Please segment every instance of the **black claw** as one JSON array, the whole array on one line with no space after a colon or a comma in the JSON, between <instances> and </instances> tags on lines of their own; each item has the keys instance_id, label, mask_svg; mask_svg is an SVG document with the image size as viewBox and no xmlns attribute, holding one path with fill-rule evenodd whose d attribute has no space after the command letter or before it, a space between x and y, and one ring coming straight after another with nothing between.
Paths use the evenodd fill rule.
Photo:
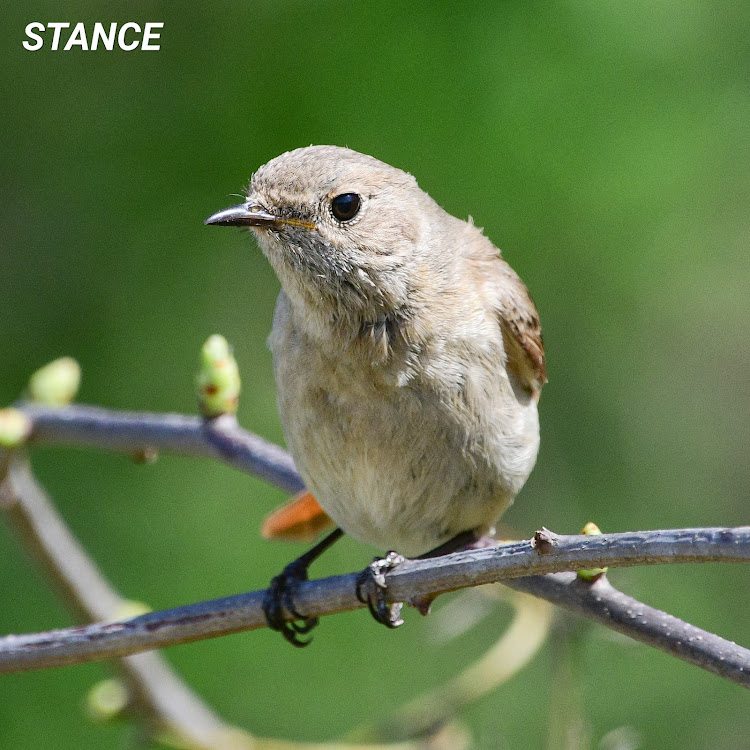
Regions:
<instances>
[{"instance_id":1,"label":"black claw","mask_svg":"<svg viewBox=\"0 0 750 750\"><path fill-rule=\"evenodd\" d=\"M285 567L281 574L272 579L262 605L269 628L281 633L286 640L296 647L305 647L312 641L312 636L306 640L298 638L299 635L304 635L312 631L318 624L318 618L304 615L297 610L294 603L294 597L300 584L308 579L308 567L325 551L343 535L343 531L337 528L307 552ZM294 619L289 622L285 620L285 611L290 613Z\"/></svg>"},{"instance_id":2,"label":"black claw","mask_svg":"<svg viewBox=\"0 0 750 750\"><path fill-rule=\"evenodd\" d=\"M286 624L298 634L306 634L312 631L319 624L319 618L315 617L307 617L298 615L294 615L302 620L302 623L293 621Z\"/></svg>"},{"instance_id":3,"label":"black claw","mask_svg":"<svg viewBox=\"0 0 750 750\"><path fill-rule=\"evenodd\" d=\"M391 603L386 600L385 594L386 588L385 573L404 561L403 557L394 552L389 552L386 557L381 559L377 558L359 575L356 584L356 594L359 601L366 603L373 618L379 623L391 629L397 628L404 623L400 616L403 603Z\"/></svg>"},{"instance_id":4,"label":"black claw","mask_svg":"<svg viewBox=\"0 0 750 750\"><path fill-rule=\"evenodd\" d=\"M310 644L312 638L304 640L297 637L312 631L318 624L318 617L308 617L298 612L294 604L294 595L300 583L308 579L306 569L295 561L286 567L281 574L272 579L262 606L265 614L268 626L272 629L280 632L287 641L296 647L304 647ZM292 614L299 622L285 620L284 615L285 610Z\"/></svg>"},{"instance_id":5,"label":"black claw","mask_svg":"<svg viewBox=\"0 0 750 750\"><path fill-rule=\"evenodd\" d=\"M308 580L307 567L344 534L341 529L336 529L310 550L285 568L281 574L272 579L262 605L269 628L281 633L284 638L295 647L305 647L312 641L312 637L305 640L298 637L310 633L318 624L318 618L304 615L297 610L294 603L295 594L300 584ZM403 561L403 557L394 552L389 552L384 559L375 559L358 577L356 584L356 595L361 602L365 603L374 619L389 628L399 627L403 622L400 615L404 603L389 603L385 597L386 585L385 574ZM486 546L484 539L478 539L474 532L468 531L459 534L444 544L419 557L424 559L462 549ZM429 611L429 602L435 597L425 597L423 602L418 599L416 605L424 615ZM293 616L291 622L284 619L287 612Z\"/></svg>"}]
</instances>

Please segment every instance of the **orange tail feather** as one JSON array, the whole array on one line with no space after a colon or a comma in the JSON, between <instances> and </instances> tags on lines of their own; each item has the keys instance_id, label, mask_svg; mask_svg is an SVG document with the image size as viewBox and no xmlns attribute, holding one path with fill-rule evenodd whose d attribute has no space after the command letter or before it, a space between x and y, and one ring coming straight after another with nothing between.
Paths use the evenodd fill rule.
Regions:
<instances>
[{"instance_id":1,"label":"orange tail feather","mask_svg":"<svg viewBox=\"0 0 750 750\"><path fill-rule=\"evenodd\" d=\"M264 538L288 541L311 541L327 528L333 527L334 523L323 510L314 497L309 491L302 491L267 516L261 527L261 533Z\"/></svg>"}]
</instances>

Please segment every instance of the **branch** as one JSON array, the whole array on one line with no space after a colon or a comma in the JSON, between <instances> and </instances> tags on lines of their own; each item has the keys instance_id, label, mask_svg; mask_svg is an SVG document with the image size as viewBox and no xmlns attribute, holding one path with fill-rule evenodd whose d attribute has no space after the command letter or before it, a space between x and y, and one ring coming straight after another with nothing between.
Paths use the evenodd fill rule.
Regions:
<instances>
[{"instance_id":1,"label":"branch","mask_svg":"<svg viewBox=\"0 0 750 750\"><path fill-rule=\"evenodd\" d=\"M465 592L462 599L456 599L438 613L438 617L453 619L452 604L464 609L468 593L485 599L489 596L506 602L514 608L513 619L501 636L481 657L445 683L431 689L424 694L395 709L391 714L375 723L358 727L347 735L352 739L390 741L402 738L423 736L431 730L457 715L462 710L496 689L520 672L540 650L547 640L555 618L555 608L537 597L511 591L503 587L485 587L477 591Z\"/></svg>"},{"instance_id":2,"label":"branch","mask_svg":"<svg viewBox=\"0 0 750 750\"><path fill-rule=\"evenodd\" d=\"M503 582L514 589L535 595L662 651L731 681L750 689L750 650L647 605L615 589L604 575L592 583L581 580L575 573L561 573L552 575L516 579Z\"/></svg>"},{"instance_id":3,"label":"branch","mask_svg":"<svg viewBox=\"0 0 750 750\"><path fill-rule=\"evenodd\" d=\"M58 444L83 446L128 453L161 450L176 454L217 459L235 468L258 477L290 493L296 493L304 488L291 456L280 447L240 427L234 416L226 414L212 419L174 414L118 411L83 405L71 405L64 408L51 407L29 402L22 402L16 406L33 420L33 429L30 442L38 444Z\"/></svg>"},{"instance_id":4,"label":"branch","mask_svg":"<svg viewBox=\"0 0 750 750\"><path fill-rule=\"evenodd\" d=\"M541 552L538 541L517 542L424 560L407 561L387 575L387 597L392 601L403 601L464 587L502 581L600 622L744 686L750 688L750 651L649 607L614 590L604 578L589 584L572 575L541 575L579 568L685 562L738 561L750 558L750 527L731 529L692 529L583 536L553 536L554 542ZM257 591L144 615L129 620L0 639L0 672L14 672L116 657L143 651L266 626L262 603L266 591ZM362 607L355 594L356 573L302 583L294 600L298 610L310 616L320 616Z\"/></svg>"},{"instance_id":5,"label":"branch","mask_svg":"<svg viewBox=\"0 0 750 750\"><path fill-rule=\"evenodd\" d=\"M34 477L26 456L19 452L0 452L0 507L6 511L6 517L55 585L66 604L83 621L111 619L114 614L127 608L129 604L112 588L69 530L44 490ZM128 692L128 709L143 717L149 736L168 746L213 750L230 746L237 750L322 750L322 745L291 742L255 737L246 731L226 723L184 683L160 653L137 653L112 662L112 666L125 684ZM469 745L468 737L456 727L444 723L414 742L403 742L397 745L374 743L368 745L337 742L324 745L334 750L462 750Z\"/></svg>"},{"instance_id":6,"label":"branch","mask_svg":"<svg viewBox=\"0 0 750 750\"><path fill-rule=\"evenodd\" d=\"M6 479L0 482L0 506L5 508L9 521L60 593L66 605L75 612L77 619L86 622L109 619L125 609L128 603L109 584L77 541L32 473L24 453L7 454ZM231 735L236 738L238 748L254 746L252 737L227 724L208 707L179 677L159 653L141 653L121 660L113 665L127 686L132 705L155 726L178 736L195 747L221 747L221 738Z\"/></svg>"},{"instance_id":7,"label":"branch","mask_svg":"<svg viewBox=\"0 0 750 750\"><path fill-rule=\"evenodd\" d=\"M390 598L397 601L497 580L569 609L742 685L749 686L750 654L747 650L636 601L613 589L603 577L589 585L572 574L542 575L568 569L680 562L745 561L749 556L750 528L730 529L692 529L560 538L543 530L533 540L422 561L409 561L388 576ZM182 454L216 458L294 493L304 486L289 455L282 449L240 428L234 418L227 415L211 420L175 415L118 412L86 406L70 406L59 410L26 402L18 406L33 420L32 442L73 444L130 452L160 449ZM0 641L0 671L18 671L104 658L265 626L261 606L264 592L256 592L144 616L130 621L26 636L10 636ZM300 610L312 616L362 607L354 597L354 575L304 583L296 600Z\"/></svg>"}]
</instances>

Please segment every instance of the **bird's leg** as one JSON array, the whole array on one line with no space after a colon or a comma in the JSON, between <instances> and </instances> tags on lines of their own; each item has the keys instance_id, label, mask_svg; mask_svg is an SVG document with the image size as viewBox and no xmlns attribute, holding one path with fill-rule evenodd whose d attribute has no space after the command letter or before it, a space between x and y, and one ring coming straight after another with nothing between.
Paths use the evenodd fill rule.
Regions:
<instances>
[{"instance_id":1,"label":"bird's leg","mask_svg":"<svg viewBox=\"0 0 750 750\"><path fill-rule=\"evenodd\" d=\"M338 527L308 551L286 566L283 571L272 579L262 605L268 625L271 629L279 631L288 642L297 647L307 646L312 639L302 640L299 635L308 633L318 625L318 617L309 617L298 612L294 604L294 595L300 583L308 579L308 567L326 550L344 534ZM287 621L284 616L284 610L288 611L295 619L303 622Z\"/></svg>"},{"instance_id":2,"label":"bird's leg","mask_svg":"<svg viewBox=\"0 0 750 750\"><path fill-rule=\"evenodd\" d=\"M403 603L388 603L385 597L386 584L385 574L407 559L391 550L383 559L376 559L359 575L356 586L357 599L367 604L374 619L389 628L395 628L404 623L400 616ZM496 545L497 541L489 536L481 536L473 531L464 531L435 548L414 559L427 559L470 549L479 549ZM423 616L429 613L430 607L437 594L429 594L409 601L409 604L417 608Z\"/></svg>"}]
</instances>

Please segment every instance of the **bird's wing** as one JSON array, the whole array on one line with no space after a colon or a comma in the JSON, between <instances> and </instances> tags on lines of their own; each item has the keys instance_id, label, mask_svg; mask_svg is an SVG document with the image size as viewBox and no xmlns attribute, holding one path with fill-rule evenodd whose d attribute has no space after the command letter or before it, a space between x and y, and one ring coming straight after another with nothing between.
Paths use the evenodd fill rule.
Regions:
<instances>
[{"instance_id":1,"label":"bird's wing","mask_svg":"<svg viewBox=\"0 0 750 750\"><path fill-rule=\"evenodd\" d=\"M499 310L509 371L514 374L523 387L532 394L538 394L542 386L547 380L543 340L539 317L533 300L526 287L518 276L505 261L500 260L500 306Z\"/></svg>"}]
</instances>

